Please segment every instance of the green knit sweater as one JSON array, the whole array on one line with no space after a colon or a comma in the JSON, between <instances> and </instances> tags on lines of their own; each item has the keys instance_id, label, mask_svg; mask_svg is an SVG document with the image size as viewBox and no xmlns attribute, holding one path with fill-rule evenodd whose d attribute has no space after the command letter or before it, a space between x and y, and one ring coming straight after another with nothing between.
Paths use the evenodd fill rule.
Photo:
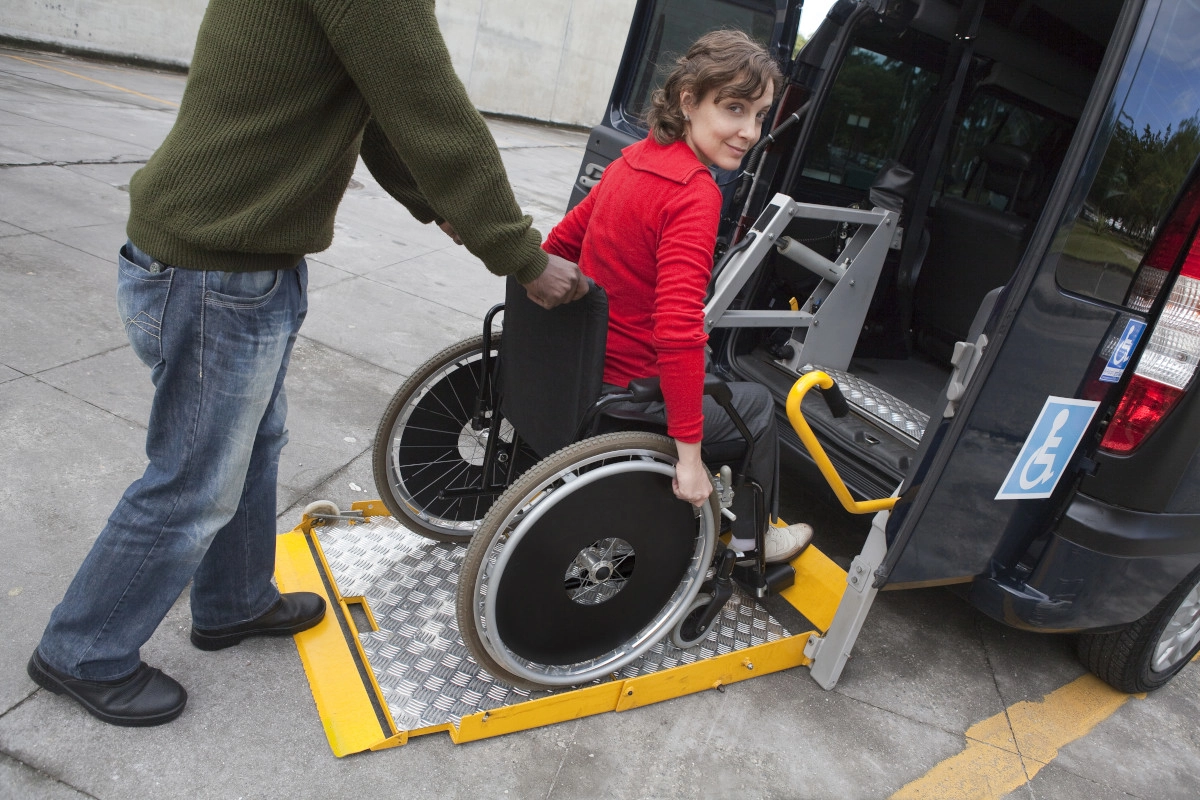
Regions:
<instances>
[{"instance_id":1,"label":"green knit sweater","mask_svg":"<svg viewBox=\"0 0 1200 800\"><path fill-rule=\"evenodd\" d=\"M546 263L540 235L517 205L492 136L454 71L434 14L434 0L211 0L201 26L189 77L175 125L159 149L131 181L130 239L142 250L169 264L190 269L236 271L291 268L304 256L331 245L336 210L360 153L378 182L422 223L441 218L452 223L469 250L497 275L513 275L523 283L538 277Z\"/></svg>"}]
</instances>

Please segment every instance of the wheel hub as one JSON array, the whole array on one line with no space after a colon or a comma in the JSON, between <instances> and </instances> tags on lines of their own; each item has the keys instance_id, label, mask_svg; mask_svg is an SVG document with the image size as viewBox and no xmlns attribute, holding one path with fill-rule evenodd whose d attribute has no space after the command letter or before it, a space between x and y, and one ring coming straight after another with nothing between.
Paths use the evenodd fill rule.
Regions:
<instances>
[{"instance_id":1,"label":"wheel hub","mask_svg":"<svg viewBox=\"0 0 1200 800\"><path fill-rule=\"evenodd\" d=\"M462 461L472 466L479 467L483 466L486 449L490 434L489 420L484 420L482 426L476 429L474 420L468 420L463 426L459 434L457 444L458 453ZM500 427L500 441L506 444L511 444L513 436L512 425L505 420L501 420ZM502 462L507 460L507 453L498 453L497 458Z\"/></svg>"},{"instance_id":2,"label":"wheel hub","mask_svg":"<svg viewBox=\"0 0 1200 800\"><path fill-rule=\"evenodd\" d=\"M482 466L487 443L489 436L489 430L485 427L475 430L471 421L468 421L460 431L457 444L460 457L466 463L476 467Z\"/></svg>"},{"instance_id":3,"label":"wheel hub","mask_svg":"<svg viewBox=\"0 0 1200 800\"><path fill-rule=\"evenodd\" d=\"M584 605L597 605L610 599L622 590L633 573L634 553L632 546L621 538L609 538L595 542L580 551L570 563L564 576L564 587L572 601Z\"/></svg>"}]
</instances>

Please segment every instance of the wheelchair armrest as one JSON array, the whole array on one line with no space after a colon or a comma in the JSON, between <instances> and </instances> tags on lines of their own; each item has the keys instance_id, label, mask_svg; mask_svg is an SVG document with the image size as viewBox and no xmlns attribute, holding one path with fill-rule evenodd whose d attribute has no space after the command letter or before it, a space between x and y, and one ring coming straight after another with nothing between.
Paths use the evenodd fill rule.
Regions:
<instances>
[{"instance_id":1,"label":"wheelchair armrest","mask_svg":"<svg viewBox=\"0 0 1200 800\"><path fill-rule=\"evenodd\" d=\"M628 385L629 399L634 402L650 402L663 400L659 377L632 380ZM732 393L724 379L712 374L705 374L703 393L712 396L723 407L728 407L732 398Z\"/></svg>"},{"instance_id":2,"label":"wheelchair armrest","mask_svg":"<svg viewBox=\"0 0 1200 800\"><path fill-rule=\"evenodd\" d=\"M706 373L704 379L704 394L712 396L720 406L729 410L732 400L732 393L728 385L725 380L715 375Z\"/></svg>"},{"instance_id":3,"label":"wheelchair armrest","mask_svg":"<svg viewBox=\"0 0 1200 800\"><path fill-rule=\"evenodd\" d=\"M628 390L630 394L629 400L640 403L645 402L663 401L660 383L660 379L656 377L631 380L628 386Z\"/></svg>"}]
</instances>

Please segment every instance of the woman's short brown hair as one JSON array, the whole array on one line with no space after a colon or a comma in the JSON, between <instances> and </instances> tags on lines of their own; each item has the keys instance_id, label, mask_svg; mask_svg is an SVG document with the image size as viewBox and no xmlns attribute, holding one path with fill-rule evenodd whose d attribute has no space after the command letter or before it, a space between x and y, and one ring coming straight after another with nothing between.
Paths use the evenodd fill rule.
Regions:
<instances>
[{"instance_id":1,"label":"woman's short brown hair","mask_svg":"<svg viewBox=\"0 0 1200 800\"><path fill-rule=\"evenodd\" d=\"M751 100L758 98L770 87L776 96L780 91L782 75L779 67L763 46L740 30L717 30L709 33L698 39L679 60L661 89L654 92L646 118L652 134L660 144L666 145L684 138L686 120L681 106L683 92L691 92L697 104L713 90L719 90L716 100L733 97Z\"/></svg>"}]
</instances>

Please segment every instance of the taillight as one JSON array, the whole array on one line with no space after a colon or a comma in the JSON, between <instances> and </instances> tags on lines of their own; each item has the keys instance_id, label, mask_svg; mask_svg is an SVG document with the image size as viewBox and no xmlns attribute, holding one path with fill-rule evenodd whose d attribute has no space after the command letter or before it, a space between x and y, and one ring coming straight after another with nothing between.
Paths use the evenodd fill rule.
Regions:
<instances>
[{"instance_id":1,"label":"taillight","mask_svg":"<svg viewBox=\"0 0 1200 800\"><path fill-rule=\"evenodd\" d=\"M1117 410L1106 431L1100 447L1111 452L1127 454L1139 446L1166 416L1184 394L1200 363L1200 241L1195 232L1200 217L1200 183L1193 181L1146 255L1130 293L1127 305L1138 311L1147 311L1154 305L1180 255L1186 251L1180 273L1171 286L1171 292L1146 344Z\"/></svg>"}]
</instances>

